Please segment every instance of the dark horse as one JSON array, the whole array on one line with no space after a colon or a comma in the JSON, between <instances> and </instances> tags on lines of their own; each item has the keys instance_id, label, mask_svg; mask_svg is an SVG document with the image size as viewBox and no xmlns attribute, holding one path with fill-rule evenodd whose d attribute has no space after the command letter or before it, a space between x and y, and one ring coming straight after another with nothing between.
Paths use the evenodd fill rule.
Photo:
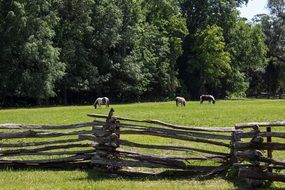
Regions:
<instances>
[{"instance_id":1,"label":"dark horse","mask_svg":"<svg viewBox=\"0 0 285 190\"><path fill-rule=\"evenodd\" d=\"M186 102L185 98L181 97L176 97L176 105L177 107L180 103L182 107L182 105L185 106L186 106Z\"/></svg>"},{"instance_id":2,"label":"dark horse","mask_svg":"<svg viewBox=\"0 0 285 190\"><path fill-rule=\"evenodd\" d=\"M110 102L108 98L106 97L100 97L96 99L93 105L94 105L94 106L96 110L97 106L101 107L102 104L106 105L106 107L109 107Z\"/></svg>"},{"instance_id":3,"label":"dark horse","mask_svg":"<svg viewBox=\"0 0 285 190\"><path fill-rule=\"evenodd\" d=\"M209 103L213 102L211 103L215 104L215 98L211 95L201 95L200 98L200 104L202 104L204 100L205 101L209 101Z\"/></svg>"}]
</instances>

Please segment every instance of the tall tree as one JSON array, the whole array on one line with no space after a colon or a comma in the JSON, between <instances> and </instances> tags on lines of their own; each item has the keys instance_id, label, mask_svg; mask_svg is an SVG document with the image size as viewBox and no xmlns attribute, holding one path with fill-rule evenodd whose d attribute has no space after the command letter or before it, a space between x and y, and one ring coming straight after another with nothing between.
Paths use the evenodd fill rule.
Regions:
<instances>
[{"instance_id":1,"label":"tall tree","mask_svg":"<svg viewBox=\"0 0 285 190\"><path fill-rule=\"evenodd\" d=\"M106 0L96 2L93 13L93 23L95 30L94 40L95 44L94 48L96 53L94 59L98 65L100 76L100 85L98 91L100 93L109 93L122 100L127 99L139 99L141 95L158 97L168 95L170 91L173 95L178 85L178 81L176 76L175 61L181 50L180 45L184 36L186 31L185 22L179 10L179 5L174 1L165 0L160 2L152 1L128 1L124 0L116 1Z\"/></svg>"},{"instance_id":2,"label":"tall tree","mask_svg":"<svg viewBox=\"0 0 285 190\"><path fill-rule=\"evenodd\" d=\"M143 69L148 83L147 87L148 91L146 94L147 95L159 98L160 97L174 96L177 88L180 84L177 78L177 71L176 60L182 53L182 41L187 33L186 21L180 11L180 5L177 1L169 0L156 1L146 0L142 2L142 11L144 12L144 16L139 27L140 28L139 33L140 38L138 39L139 49L144 65Z\"/></svg>"},{"instance_id":3,"label":"tall tree","mask_svg":"<svg viewBox=\"0 0 285 190\"><path fill-rule=\"evenodd\" d=\"M188 60L192 62L190 69L193 73L199 73L199 81L198 83L200 87L199 94L206 93L206 85L208 90L213 90L217 89L221 86L220 79L226 75L226 74L231 72L230 58L230 54L225 51L225 45L223 36L222 32L222 28L215 25L209 26L202 30L198 30L195 36L197 40L195 46L196 57L192 60Z\"/></svg>"},{"instance_id":4,"label":"tall tree","mask_svg":"<svg viewBox=\"0 0 285 190\"><path fill-rule=\"evenodd\" d=\"M75 0L60 0L58 6L57 5L60 20L59 24L57 28L57 33L55 41L58 47L62 49L60 56L61 60L66 64L66 74L63 78L58 84L59 92L62 97L64 103L69 103L66 101L75 101L73 96L77 97L76 95L82 92L86 92L90 91L97 85L98 81L98 73L96 65L93 64L92 59L91 47L92 43L91 36L94 29L91 25L91 19L92 7L94 4L94 0L85 0L81 1ZM68 99L67 94L70 94Z\"/></svg>"},{"instance_id":5,"label":"tall tree","mask_svg":"<svg viewBox=\"0 0 285 190\"><path fill-rule=\"evenodd\" d=\"M270 63L266 69L266 72L264 77L265 83L267 88L265 90L272 94L280 93L280 94L285 92L285 51L284 47L285 35L285 2L282 0L268 0L268 7L270 11L270 15L259 15L255 18L255 22L261 23L263 31L266 37L266 44L268 48L268 58Z\"/></svg>"},{"instance_id":6,"label":"tall tree","mask_svg":"<svg viewBox=\"0 0 285 190\"><path fill-rule=\"evenodd\" d=\"M263 40L263 36L261 30L256 27L242 27L242 22L238 20L238 13L236 9L239 5L248 1L240 1L210 0L194 1L186 0L182 7L187 16L187 21L189 34L185 39L183 46L183 55L178 59L179 67L179 75L184 82L192 97L197 98L199 94L205 92L212 93L218 96L223 97L235 94L244 95L248 86L247 81L249 81L249 71L254 69L257 65L265 65L265 58L264 58L266 50ZM215 78L215 84L219 84L212 88L210 87L214 85L206 85L202 82L203 78L200 73L193 70L197 65L202 64L198 57L200 55L195 44L200 44L204 41L203 37L207 39L206 34L201 38L197 38L198 33L205 30L203 33L207 34L208 27L214 25L220 27L222 35L221 41L224 42L224 53L230 56L230 63L227 58L224 62L228 62L230 69L223 76ZM242 43L241 39L247 39L245 40L250 43ZM246 50L245 55L244 57L240 56L244 50ZM239 31L239 28L244 29L242 35ZM208 53L215 55L215 50ZM205 73L208 67L203 67ZM256 41L250 40L250 38L256 39ZM247 62L243 61L243 57Z\"/></svg>"},{"instance_id":7,"label":"tall tree","mask_svg":"<svg viewBox=\"0 0 285 190\"><path fill-rule=\"evenodd\" d=\"M232 67L235 72L231 73L231 76L229 76L225 85L234 88L233 93L227 95L234 96L245 96L247 93L252 94L256 94L259 90L259 86L258 81L254 81L260 79L256 76L263 71L267 63L266 55L267 53L267 48L265 42L265 37L262 31L260 24L254 24L248 23L242 18L238 19L231 31L231 42L227 45L232 58Z\"/></svg>"},{"instance_id":8,"label":"tall tree","mask_svg":"<svg viewBox=\"0 0 285 190\"><path fill-rule=\"evenodd\" d=\"M130 54L131 49L133 48L134 32L135 23L137 22L137 14L135 11L136 5L133 1L121 0L117 1L109 0L96 1L93 7L92 22L92 26L94 27L93 38L93 43L92 45L94 54L92 56L94 64L98 67L99 77L97 88L95 90L98 95L110 95L114 99L124 99L124 96L129 96L131 93L136 91L136 86L140 79L140 67L134 63L124 61L126 57Z\"/></svg>"},{"instance_id":9,"label":"tall tree","mask_svg":"<svg viewBox=\"0 0 285 190\"><path fill-rule=\"evenodd\" d=\"M52 41L55 35L54 29L58 23L58 18L55 9L56 1L41 0L36 2L28 0L24 1L11 1L1 1L1 39L0 46L3 47L0 52L1 72L1 90L5 96L17 96L34 98L38 99L45 99L55 95L54 87L55 81L63 77L65 65L59 60L60 49L56 48Z\"/></svg>"}]
</instances>

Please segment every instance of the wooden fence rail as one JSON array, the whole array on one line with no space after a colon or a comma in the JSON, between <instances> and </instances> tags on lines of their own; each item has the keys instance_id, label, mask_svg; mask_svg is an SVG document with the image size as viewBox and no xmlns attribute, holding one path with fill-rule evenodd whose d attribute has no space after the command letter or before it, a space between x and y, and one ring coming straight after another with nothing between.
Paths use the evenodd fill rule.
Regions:
<instances>
[{"instance_id":1,"label":"wooden fence rail","mask_svg":"<svg viewBox=\"0 0 285 190\"><path fill-rule=\"evenodd\" d=\"M79 137L82 139L96 139L99 144L96 148L96 153L92 160L92 162L98 170L104 169L109 172L121 173L130 175L132 174L165 175L165 172L174 174L179 171L184 170L188 174L198 173L194 168L200 168L199 174L203 175L219 173L226 170L230 165L230 161L231 133L236 130L232 128L218 128L194 127L175 125L155 120L139 120L121 117L113 117L113 109L108 115L92 114L87 115L97 119L93 122L97 125L102 125L102 128L92 128L95 136L81 134ZM148 138L162 138L169 140L161 141L167 144L153 144L149 142L146 144L133 140L128 140L132 135L149 136ZM224 151L215 151L210 148L198 148L201 147L208 147L204 144L221 147L225 149ZM177 145L170 145L169 138L173 142L177 142ZM148 153L155 150L155 154ZM167 170L160 171L163 167ZM115 138L109 138L111 134ZM166 157L165 151L169 152ZM189 144L193 144L193 147L189 146ZM207 163L211 161L213 165ZM99 120L106 119L106 121Z\"/></svg>"},{"instance_id":2,"label":"wooden fence rail","mask_svg":"<svg viewBox=\"0 0 285 190\"><path fill-rule=\"evenodd\" d=\"M56 129L57 130L73 129L86 127L96 125L96 123L94 122L84 122L86 123L82 123L67 125L32 125L14 124L0 124L0 129L34 129L52 130Z\"/></svg>"},{"instance_id":3,"label":"wooden fence rail","mask_svg":"<svg viewBox=\"0 0 285 190\"><path fill-rule=\"evenodd\" d=\"M156 120L139 120L127 118L121 117L113 117L116 119L122 121L140 122L141 123L155 124L166 127L174 129L177 129L189 131L196 131L215 132L233 132L237 130L235 128L223 127L225 128L219 127L211 127L207 128L205 127L187 126L183 126L171 124L164 122ZM87 116L96 118L100 118L107 119L108 116L99 114L87 114ZM130 126L135 126L133 125L129 124L124 124ZM123 126L123 124L118 124L119 126ZM99 121L94 121L95 123ZM139 125L135 125L136 126L138 126Z\"/></svg>"},{"instance_id":4,"label":"wooden fence rail","mask_svg":"<svg viewBox=\"0 0 285 190\"><path fill-rule=\"evenodd\" d=\"M235 128L240 131L236 132L236 138L233 142L235 162L233 165L239 168L239 176L242 178L249 178L251 183L257 185L264 183L264 181L280 181L285 182L285 175L283 174L276 173L276 171L285 170L285 161L276 159L273 155L273 151L285 151L285 145L284 141L285 133L279 130L284 129L285 125L285 121L279 121L277 122L248 123L237 124ZM252 139L248 142L243 142L242 143L243 139ZM278 138L278 142L272 142L272 137L277 140ZM272 132L272 129L278 129L278 132ZM261 131L263 127L266 127L266 131ZM267 150L267 154L265 156L263 150ZM243 130L250 129L250 133Z\"/></svg>"},{"instance_id":5,"label":"wooden fence rail","mask_svg":"<svg viewBox=\"0 0 285 190\"><path fill-rule=\"evenodd\" d=\"M7 166L12 167L26 167L31 165L41 167L60 167L64 165L67 168L77 165L79 167L83 166L86 167L88 162L90 162L94 154L96 144L98 144L94 139L91 141L84 139L80 139L79 135L93 134L92 127L97 127L95 123L91 122L85 122L87 123L82 123L67 125L33 125L11 124L0 124L0 167L3 168Z\"/></svg>"},{"instance_id":6,"label":"wooden fence rail","mask_svg":"<svg viewBox=\"0 0 285 190\"><path fill-rule=\"evenodd\" d=\"M285 125L285 121L276 121L274 122L259 122L243 123L237 124L235 125L235 129L239 129L252 128L257 126L262 127L284 127Z\"/></svg>"}]
</instances>

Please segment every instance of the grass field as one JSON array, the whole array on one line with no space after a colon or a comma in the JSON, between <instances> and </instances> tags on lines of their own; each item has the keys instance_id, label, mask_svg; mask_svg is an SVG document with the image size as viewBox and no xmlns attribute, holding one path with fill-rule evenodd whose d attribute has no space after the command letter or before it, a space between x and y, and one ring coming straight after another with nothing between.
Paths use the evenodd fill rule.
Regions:
<instances>
[{"instance_id":1,"label":"grass field","mask_svg":"<svg viewBox=\"0 0 285 190\"><path fill-rule=\"evenodd\" d=\"M243 100L241 101L219 101L214 105L206 103L200 106L199 102L188 102L186 107L176 107L174 102L141 103L129 104L111 105L115 110L115 116L128 117L138 119L155 119L171 123L192 126L205 126L232 127L237 123L244 122L285 120L285 100ZM128 178L101 176L91 171L45 170L8 170L0 171L0 190L17 189L94 189L194 189L243 189L247 186L241 183L235 183L229 179L217 178L208 180L192 179L172 179L138 178L132 179ZM95 110L92 106L68 106L64 107L37 108L21 109L4 109L0 110L0 123L44 124L68 124L93 120L85 115L89 113L96 113L107 114L109 110L104 108ZM270 189L285 189L285 183L274 183ZM283 157L285 153L278 156ZM144 141L148 142L149 138Z\"/></svg>"}]
</instances>

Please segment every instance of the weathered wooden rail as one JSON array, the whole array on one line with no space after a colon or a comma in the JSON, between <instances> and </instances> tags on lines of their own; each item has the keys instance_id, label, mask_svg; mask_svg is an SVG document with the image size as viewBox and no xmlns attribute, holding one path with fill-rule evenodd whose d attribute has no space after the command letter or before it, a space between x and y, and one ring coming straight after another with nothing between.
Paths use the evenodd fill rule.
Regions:
<instances>
[{"instance_id":1,"label":"weathered wooden rail","mask_svg":"<svg viewBox=\"0 0 285 190\"><path fill-rule=\"evenodd\" d=\"M274 151L285 151L285 133L280 130L285 130L285 121L281 121L279 122L271 122L249 123L236 124L235 128L237 131L235 135L236 137L235 141L233 142L235 162L233 165L239 168L239 177L244 178L250 179L250 183L255 184L260 184L267 180L268 181L280 181L285 182L285 174L278 173L275 171L281 171L285 169L285 161L274 158ZM272 142L274 138L278 142ZM276 132L272 132L272 130L277 130Z\"/></svg>"},{"instance_id":2,"label":"weathered wooden rail","mask_svg":"<svg viewBox=\"0 0 285 190\"><path fill-rule=\"evenodd\" d=\"M88 141L79 138L79 135L86 134L93 134L92 128L95 124L92 122L83 123L68 125L62 125L58 126L54 125L46 126L48 125L33 125L11 124L0 124L0 168L9 167L13 167L17 168L22 167L62 167L66 168L81 167L89 167L91 158L94 154L94 147L97 143L94 141Z\"/></svg>"},{"instance_id":3,"label":"weathered wooden rail","mask_svg":"<svg viewBox=\"0 0 285 190\"><path fill-rule=\"evenodd\" d=\"M95 139L100 142L96 148L97 151L91 162L97 170L103 170L115 173L133 175L180 175L210 175L226 171L231 165L231 159L230 150L232 138L232 133L236 130L233 128L209 128L182 126L170 124L155 120L138 120L120 117L112 117L112 110L108 116L97 114L88 114L88 116L100 119L106 119L108 124L104 121L97 120L93 121L98 125L103 125L102 129L95 128L93 129L95 136L85 135L79 135L83 139ZM148 139L154 143L136 140L137 135ZM213 151L212 147L216 147Z\"/></svg>"},{"instance_id":4,"label":"weathered wooden rail","mask_svg":"<svg viewBox=\"0 0 285 190\"><path fill-rule=\"evenodd\" d=\"M285 151L285 132L280 131L285 128L285 121L266 123L250 123L238 124L234 127L226 127L222 128L214 127L196 127L175 125L155 120L139 120L113 116L114 110L110 109L109 115L93 114L87 114L96 120L90 122L68 125L34 125L4 124L0 125L0 167L58 167L71 168L75 167L94 168L94 170L131 175L184 175L193 175L208 176L228 171L231 167L239 168L239 177L251 179L252 183L259 183L264 180L285 182L285 176L275 171L285 170L285 161L274 158L274 151ZM261 151L267 151L266 155ZM263 127L267 131L262 131Z\"/></svg>"}]
</instances>

